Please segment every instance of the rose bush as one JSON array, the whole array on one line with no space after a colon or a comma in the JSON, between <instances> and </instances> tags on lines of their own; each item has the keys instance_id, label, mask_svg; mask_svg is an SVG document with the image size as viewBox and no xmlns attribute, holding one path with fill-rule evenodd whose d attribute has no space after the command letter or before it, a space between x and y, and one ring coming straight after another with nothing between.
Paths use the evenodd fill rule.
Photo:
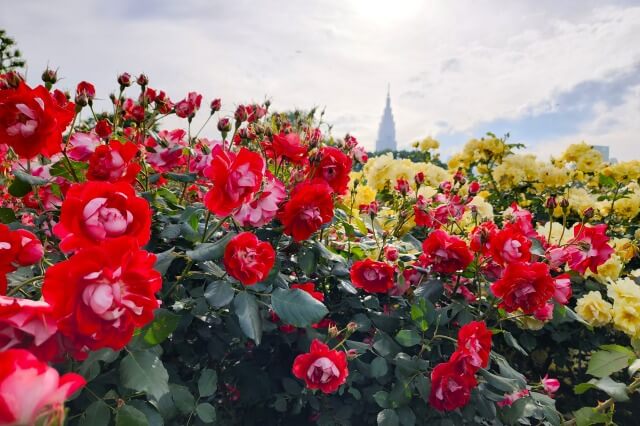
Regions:
<instances>
[{"instance_id":1,"label":"rose bush","mask_svg":"<svg viewBox=\"0 0 640 426\"><path fill-rule=\"evenodd\" d=\"M0 137L3 196L0 216L0 424L146 425L235 424L321 425L588 424L631 421L640 380L640 300L637 217L640 210L639 161L606 164L588 144L577 144L549 163L514 151L519 147L493 135L471 141L445 165L436 153L438 142L430 138L416 143L415 161L386 154L369 159L353 135L335 139L315 112L272 113L269 103L229 107L216 98L204 113L203 96L194 92L177 101L152 86L148 76L121 74L109 113L93 109L105 89L80 81L71 100L56 88L56 72L46 70L42 85L24 81L15 70L0 74ZM182 120L183 128L160 129L167 116ZM196 132L195 119L205 122Z\"/></svg>"}]
</instances>

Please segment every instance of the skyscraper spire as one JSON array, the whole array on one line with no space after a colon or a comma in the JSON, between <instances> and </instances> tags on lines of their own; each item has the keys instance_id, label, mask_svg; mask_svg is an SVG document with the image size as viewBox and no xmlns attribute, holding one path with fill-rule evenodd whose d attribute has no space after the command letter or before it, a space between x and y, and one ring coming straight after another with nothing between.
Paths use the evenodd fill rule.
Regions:
<instances>
[{"instance_id":1,"label":"skyscraper spire","mask_svg":"<svg viewBox=\"0 0 640 426\"><path fill-rule=\"evenodd\" d=\"M379 128L377 141L376 142L376 151L378 152L388 150L395 151L397 147L395 132L395 125L391 107L390 92L390 84L388 84L388 88L385 107Z\"/></svg>"}]
</instances>

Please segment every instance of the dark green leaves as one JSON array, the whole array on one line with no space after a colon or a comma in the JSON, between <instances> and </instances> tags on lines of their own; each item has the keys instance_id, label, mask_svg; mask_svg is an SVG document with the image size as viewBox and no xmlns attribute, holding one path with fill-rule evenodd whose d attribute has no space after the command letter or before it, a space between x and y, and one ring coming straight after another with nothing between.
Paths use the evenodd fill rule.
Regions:
<instances>
[{"instance_id":1,"label":"dark green leaves","mask_svg":"<svg viewBox=\"0 0 640 426\"><path fill-rule=\"evenodd\" d=\"M407 347L418 345L422 341L422 336L417 331L413 330L400 330L396 335L396 341L401 345Z\"/></svg>"},{"instance_id":2,"label":"dark green leaves","mask_svg":"<svg viewBox=\"0 0 640 426\"><path fill-rule=\"evenodd\" d=\"M298 327L307 327L322 320L328 312L327 308L319 301L314 298L308 293L299 289L284 289L276 288L272 294L272 305L275 312L283 322Z\"/></svg>"},{"instance_id":3,"label":"dark green leaves","mask_svg":"<svg viewBox=\"0 0 640 426\"><path fill-rule=\"evenodd\" d=\"M129 405L124 405L117 411L116 418L116 426L148 426L147 418L144 413L137 409Z\"/></svg>"},{"instance_id":4,"label":"dark green leaves","mask_svg":"<svg viewBox=\"0 0 640 426\"><path fill-rule=\"evenodd\" d=\"M216 308L221 308L228 305L233 299L235 293L230 282L222 280L215 281L208 284L204 293L204 296L211 307Z\"/></svg>"},{"instance_id":5,"label":"dark green leaves","mask_svg":"<svg viewBox=\"0 0 640 426\"><path fill-rule=\"evenodd\" d=\"M233 305L242 330L246 336L255 341L256 344L260 344L262 333L262 320L259 313L258 304L254 296L246 291L240 293L235 297Z\"/></svg>"},{"instance_id":6,"label":"dark green leaves","mask_svg":"<svg viewBox=\"0 0 640 426\"><path fill-rule=\"evenodd\" d=\"M186 255L197 262L218 259L222 257L224 253L224 250L227 244L236 234L230 232L226 234L219 240L213 243L205 243L199 244L192 250L187 250Z\"/></svg>"},{"instance_id":7,"label":"dark green leaves","mask_svg":"<svg viewBox=\"0 0 640 426\"><path fill-rule=\"evenodd\" d=\"M157 400L169 391L168 382L168 373L161 361L154 351L148 350L146 351L132 351L124 358L120 364L120 379L123 385L128 388L137 391L143 391Z\"/></svg>"},{"instance_id":8,"label":"dark green leaves","mask_svg":"<svg viewBox=\"0 0 640 426\"><path fill-rule=\"evenodd\" d=\"M198 380L198 389L200 397L208 397L214 394L217 388L217 375L215 371L210 369L203 369Z\"/></svg>"},{"instance_id":9,"label":"dark green leaves","mask_svg":"<svg viewBox=\"0 0 640 426\"><path fill-rule=\"evenodd\" d=\"M152 324L148 327L144 333L144 341L151 345L156 345L167 339L177 326L180 319L180 316L161 308L154 311L155 318Z\"/></svg>"},{"instance_id":10,"label":"dark green leaves","mask_svg":"<svg viewBox=\"0 0 640 426\"><path fill-rule=\"evenodd\" d=\"M587 373L593 376L601 378L608 376L613 373L621 370L629 366L630 360L629 354L622 351L601 350L592 354L589 363Z\"/></svg>"},{"instance_id":11,"label":"dark green leaves","mask_svg":"<svg viewBox=\"0 0 640 426\"><path fill-rule=\"evenodd\" d=\"M17 219L14 210L10 208L2 207L4 208L0 208L0 222L6 224L8 224L16 221Z\"/></svg>"}]
</instances>

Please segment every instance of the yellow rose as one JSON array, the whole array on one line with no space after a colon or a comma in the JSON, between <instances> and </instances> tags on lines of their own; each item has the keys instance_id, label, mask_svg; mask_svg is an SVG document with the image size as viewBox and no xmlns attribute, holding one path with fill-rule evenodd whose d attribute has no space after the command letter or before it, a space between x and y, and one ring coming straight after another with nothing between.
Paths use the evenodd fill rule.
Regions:
<instances>
[{"instance_id":1,"label":"yellow rose","mask_svg":"<svg viewBox=\"0 0 640 426\"><path fill-rule=\"evenodd\" d=\"M608 302L603 299L601 293L596 291L591 291L577 301L576 309L576 313L589 324L596 327L603 326L611 322L612 318L612 312L613 306Z\"/></svg>"},{"instance_id":2,"label":"yellow rose","mask_svg":"<svg viewBox=\"0 0 640 426\"><path fill-rule=\"evenodd\" d=\"M631 303L628 301L615 301L613 307L613 319L614 327L633 338L640 337L640 301L636 301Z\"/></svg>"},{"instance_id":3,"label":"yellow rose","mask_svg":"<svg viewBox=\"0 0 640 426\"><path fill-rule=\"evenodd\" d=\"M638 249L629 238L614 238L612 242L613 242L613 248L615 249L615 253L620 257L622 261L626 263L630 261L637 253Z\"/></svg>"},{"instance_id":4,"label":"yellow rose","mask_svg":"<svg viewBox=\"0 0 640 426\"><path fill-rule=\"evenodd\" d=\"M617 255L612 255L605 263L597 267L597 274L593 274L589 269L585 275L587 277L592 276L597 280L602 283L606 283L617 279L622 271L624 265L620 259Z\"/></svg>"},{"instance_id":5,"label":"yellow rose","mask_svg":"<svg viewBox=\"0 0 640 426\"><path fill-rule=\"evenodd\" d=\"M550 235L550 243L557 245L560 245L563 241L565 242L573 236L573 233L569 230L565 228L563 233L563 227L561 223L557 222L552 222L550 221L545 223L545 225L537 227L537 232L546 238L549 238L549 233ZM549 232L551 228L551 235Z\"/></svg>"},{"instance_id":6,"label":"yellow rose","mask_svg":"<svg viewBox=\"0 0 640 426\"><path fill-rule=\"evenodd\" d=\"M640 286L637 285L634 280L627 278L622 278L610 284L607 291L608 296L616 302L627 303L640 303Z\"/></svg>"}]
</instances>

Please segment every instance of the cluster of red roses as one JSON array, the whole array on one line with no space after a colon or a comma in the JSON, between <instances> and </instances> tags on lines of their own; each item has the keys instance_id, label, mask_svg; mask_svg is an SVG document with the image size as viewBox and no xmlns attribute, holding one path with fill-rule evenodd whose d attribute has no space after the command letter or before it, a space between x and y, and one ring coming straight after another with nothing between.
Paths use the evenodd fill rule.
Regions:
<instances>
[{"instance_id":1,"label":"cluster of red roses","mask_svg":"<svg viewBox=\"0 0 640 426\"><path fill-rule=\"evenodd\" d=\"M439 364L431 371L431 386L429 398L429 403L435 408L441 411L451 411L464 406L469 402L471 391L478 384L475 375L479 368L487 368L491 351L492 339L492 333L487 328L485 323L481 321L474 321L466 324L459 330L457 342L457 350L453 353L448 361Z\"/></svg>"}]
</instances>

